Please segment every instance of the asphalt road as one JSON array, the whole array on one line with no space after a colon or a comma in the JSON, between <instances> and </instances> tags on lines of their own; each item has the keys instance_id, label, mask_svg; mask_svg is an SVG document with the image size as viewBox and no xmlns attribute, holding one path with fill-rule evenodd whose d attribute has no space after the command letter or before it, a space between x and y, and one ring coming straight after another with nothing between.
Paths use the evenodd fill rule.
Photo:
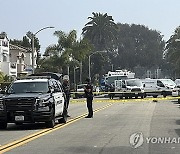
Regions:
<instances>
[{"instance_id":1,"label":"asphalt road","mask_svg":"<svg viewBox=\"0 0 180 154\"><path fill-rule=\"evenodd\" d=\"M10 147L6 153L15 154L39 154L43 153L50 154L125 154L131 154L129 153L137 154L142 153L159 154L164 153L171 154L175 153L179 154L180 148L180 113L179 104L177 104L177 100L166 100L164 99L156 101L151 100L142 100L114 101L110 101L107 99L96 99L94 102L94 108L96 111L93 119L85 119L84 115L87 111L85 102L81 100L73 101L70 105L69 113L71 116L69 119L71 122L56 128L27 142L22 142L11 149ZM41 131L46 130L44 124L29 124L21 126L12 125L9 125L7 130L0 131L0 149L4 145ZM75 118L80 115L83 115L80 118Z\"/></svg>"}]
</instances>

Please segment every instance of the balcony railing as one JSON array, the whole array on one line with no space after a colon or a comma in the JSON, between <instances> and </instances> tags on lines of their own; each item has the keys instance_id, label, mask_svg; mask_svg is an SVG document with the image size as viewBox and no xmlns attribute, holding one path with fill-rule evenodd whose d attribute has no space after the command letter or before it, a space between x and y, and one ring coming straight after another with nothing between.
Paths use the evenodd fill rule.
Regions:
<instances>
[{"instance_id":1,"label":"balcony railing","mask_svg":"<svg viewBox=\"0 0 180 154\"><path fill-rule=\"evenodd\" d=\"M4 74L11 75L16 75L17 77L17 64L16 63L6 62L1 62L1 70Z\"/></svg>"}]
</instances>

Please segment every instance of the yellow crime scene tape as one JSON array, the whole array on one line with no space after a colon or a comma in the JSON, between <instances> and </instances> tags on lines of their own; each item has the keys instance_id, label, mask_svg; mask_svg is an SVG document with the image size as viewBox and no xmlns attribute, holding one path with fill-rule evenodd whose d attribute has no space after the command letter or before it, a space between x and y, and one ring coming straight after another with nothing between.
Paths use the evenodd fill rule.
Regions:
<instances>
[{"instance_id":1,"label":"yellow crime scene tape","mask_svg":"<svg viewBox=\"0 0 180 154\"><path fill-rule=\"evenodd\" d=\"M115 99L103 98L96 98L95 96L95 100L94 98L93 102L102 103L109 102L113 103L117 102L121 103L119 102L130 102L134 101L134 102L149 101L153 101L157 100L155 101L162 100L171 100L180 99L180 96L175 97L169 96L165 96L167 97L159 97L155 98L151 97L142 98L138 98L134 99L136 98L121 99L118 97L113 98ZM80 98L82 99L71 99L70 102L72 103L76 103L80 102L82 103L86 103L86 99L84 98ZM103 92L103 94L109 94L112 92Z\"/></svg>"},{"instance_id":2,"label":"yellow crime scene tape","mask_svg":"<svg viewBox=\"0 0 180 154\"><path fill-rule=\"evenodd\" d=\"M134 94L132 93L143 93L143 92L139 91L135 91L131 92L133 91L129 91L123 90L125 91L121 91L109 92L111 91L105 92L107 91L103 92L93 92L93 94L109 94L113 93L114 94L119 94L130 93ZM155 93L159 94L163 92L161 91L144 91L145 94L146 93ZM71 94L84 94L83 90L82 92L71 92Z\"/></svg>"}]
</instances>

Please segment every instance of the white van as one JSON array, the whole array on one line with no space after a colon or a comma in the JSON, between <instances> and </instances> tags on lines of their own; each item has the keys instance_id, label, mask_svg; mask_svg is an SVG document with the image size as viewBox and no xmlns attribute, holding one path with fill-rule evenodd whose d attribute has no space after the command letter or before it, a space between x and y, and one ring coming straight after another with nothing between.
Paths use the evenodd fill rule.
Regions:
<instances>
[{"instance_id":1,"label":"white van","mask_svg":"<svg viewBox=\"0 0 180 154\"><path fill-rule=\"evenodd\" d=\"M145 98L147 96L153 96L155 98L159 95L161 95L161 92L159 88L158 90L157 84L157 80L148 78L147 79L143 79L141 80L143 84L145 94Z\"/></svg>"},{"instance_id":2,"label":"white van","mask_svg":"<svg viewBox=\"0 0 180 154\"><path fill-rule=\"evenodd\" d=\"M174 89L173 87L172 94L173 97L180 96L180 79L176 79L175 81L176 87Z\"/></svg>"},{"instance_id":3,"label":"white van","mask_svg":"<svg viewBox=\"0 0 180 154\"><path fill-rule=\"evenodd\" d=\"M172 91L176 85L175 82L170 79L151 79L147 78L149 79L142 79L142 83L144 84L144 88L146 96L150 96L157 97L159 95L163 95L165 97L168 95L172 95Z\"/></svg>"},{"instance_id":4,"label":"white van","mask_svg":"<svg viewBox=\"0 0 180 154\"><path fill-rule=\"evenodd\" d=\"M176 79L175 82L176 86L180 88L180 79Z\"/></svg>"},{"instance_id":5,"label":"white van","mask_svg":"<svg viewBox=\"0 0 180 154\"><path fill-rule=\"evenodd\" d=\"M127 98L131 98L133 97L138 98L139 95L142 98L144 98L144 90L143 85L140 79L128 79L124 80L115 80L115 92L120 92L114 95L118 95L121 98L125 97L127 100Z\"/></svg>"}]
</instances>

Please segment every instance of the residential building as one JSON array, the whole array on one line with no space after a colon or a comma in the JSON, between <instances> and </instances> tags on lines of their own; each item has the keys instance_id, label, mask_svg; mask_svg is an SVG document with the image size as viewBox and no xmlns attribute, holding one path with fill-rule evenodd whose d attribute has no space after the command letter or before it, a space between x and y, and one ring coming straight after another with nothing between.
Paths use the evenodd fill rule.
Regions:
<instances>
[{"instance_id":1,"label":"residential building","mask_svg":"<svg viewBox=\"0 0 180 154\"><path fill-rule=\"evenodd\" d=\"M20 76L22 74L31 74L32 72L32 52L31 48L26 48L10 44L10 62L12 63L16 63L17 65L17 75ZM34 68L38 67L37 66L36 61L37 57L37 53L35 50L34 57L35 57L34 60Z\"/></svg>"},{"instance_id":2,"label":"residential building","mask_svg":"<svg viewBox=\"0 0 180 154\"><path fill-rule=\"evenodd\" d=\"M9 58L10 54L9 49L9 39L8 39L6 34L5 33L1 33L0 36L0 71L9 76L13 76L16 77L17 75L17 68L16 63L11 63Z\"/></svg>"},{"instance_id":3,"label":"residential building","mask_svg":"<svg viewBox=\"0 0 180 154\"><path fill-rule=\"evenodd\" d=\"M16 77L21 75L22 74L31 74L32 72L32 49L18 46L10 44L6 34L5 33L1 33L0 36L0 71L9 76L13 76ZM38 67L37 66L36 62L37 58L37 53L35 50L34 55L34 68Z\"/></svg>"}]
</instances>

